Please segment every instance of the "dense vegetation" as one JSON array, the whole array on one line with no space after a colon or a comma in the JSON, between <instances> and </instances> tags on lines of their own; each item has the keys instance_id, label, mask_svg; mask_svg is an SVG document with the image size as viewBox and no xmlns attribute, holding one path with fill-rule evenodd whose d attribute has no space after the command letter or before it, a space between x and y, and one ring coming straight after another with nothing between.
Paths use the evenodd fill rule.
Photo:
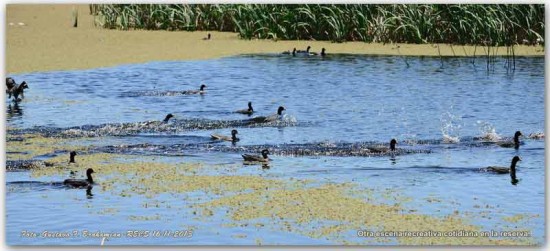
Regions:
<instances>
[{"instance_id":1,"label":"dense vegetation","mask_svg":"<svg viewBox=\"0 0 550 251\"><path fill-rule=\"evenodd\" d=\"M540 4L405 4L356 4L324 5L302 4L296 5L280 4L105 4L90 5L91 12L96 15L96 22L104 28L117 29L183 30L187 31L210 30L238 32L242 38L320 40L328 40L338 42L348 41L418 43L442 43L488 45L486 46L543 43L544 33L544 5Z\"/></svg>"}]
</instances>

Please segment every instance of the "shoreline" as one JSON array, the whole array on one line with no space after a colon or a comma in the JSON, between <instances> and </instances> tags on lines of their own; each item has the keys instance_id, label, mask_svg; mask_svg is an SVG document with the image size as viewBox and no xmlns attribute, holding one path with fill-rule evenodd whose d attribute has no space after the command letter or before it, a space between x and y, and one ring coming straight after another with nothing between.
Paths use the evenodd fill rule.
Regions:
<instances>
[{"instance_id":1,"label":"shoreline","mask_svg":"<svg viewBox=\"0 0 550 251\"><path fill-rule=\"evenodd\" d=\"M6 8L6 75L34 72L99 68L127 64L136 64L154 61L203 60L246 54L274 54L294 48L305 49L308 45L312 47L312 51L319 52L322 47L326 48L328 54L345 54L444 57L455 56L471 57L475 52L477 57L484 57L486 48L479 46L416 44L384 44L357 42L333 43L329 41L247 40L240 39L237 33L208 31L187 32L183 31L159 31L137 30L126 31L102 29L94 26L94 17L89 14L88 5L58 4L8 4ZM544 56L544 47L519 45L514 47L516 57L527 56ZM507 47L492 47L491 55L501 56L506 55ZM72 28L73 9L78 11L78 28ZM202 40L208 33L212 33L212 40Z\"/></svg>"}]
</instances>

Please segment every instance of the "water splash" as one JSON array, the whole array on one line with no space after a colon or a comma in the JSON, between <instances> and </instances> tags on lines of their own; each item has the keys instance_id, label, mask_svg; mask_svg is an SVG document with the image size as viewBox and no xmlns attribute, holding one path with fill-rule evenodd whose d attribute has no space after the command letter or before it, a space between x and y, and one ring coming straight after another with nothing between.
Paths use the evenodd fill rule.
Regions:
<instances>
[{"instance_id":1,"label":"water splash","mask_svg":"<svg viewBox=\"0 0 550 251\"><path fill-rule=\"evenodd\" d=\"M298 122L296 117L292 115L286 114L285 113L282 117L281 122L283 122L285 124L297 124Z\"/></svg>"},{"instance_id":2,"label":"water splash","mask_svg":"<svg viewBox=\"0 0 550 251\"><path fill-rule=\"evenodd\" d=\"M538 140L544 139L545 137L545 135L543 131L536 131L538 132L530 133L528 136L528 138Z\"/></svg>"},{"instance_id":3,"label":"water splash","mask_svg":"<svg viewBox=\"0 0 550 251\"><path fill-rule=\"evenodd\" d=\"M136 97L155 96L179 96L190 95L192 94L185 90L171 91L167 91L147 90L144 90L140 91L131 91L125 92L119 95L119 97L125 98L126 97Z\"/></svg>"},{"instance_id":4,"label":"water splash","mask_svg":"<svg viewBox=\"0 0 550 251\"><path fill-rule=\"evenodd\" d=\"M450 112L446 112L441 115L440 119L441 125L440 129L442 134L444 144L445 143L456 143L460 142L460 133L462 126L462 120L461 116L454 115Z\"/></svg>"},{"instance_id":5,"label":"water splash","mask_svg":"<svg viewBox=\"0 0 550 251\"><path fill-rule=\"evenodd\" d=\"M292 156L296 157L303 156L324 156L347 157L363 157L394 156L407 154L424 153L431 153L432 151L428 149L416 148L399 148L391 152L386 143L380 142L335 143L325 142L312 142L314 143L296 144L274 144L254 145L232 146L213 144L189 144L167 145L138 144L134 145L119 145L107 146L94 149L93 151L123 154L138 154L174 156L195 151L210 151L240 153L259 153L264 149L268 149L272 155L283 156Z\"/></svg>"},{"instance_id":6,"label":"water splash","mask_svg":"<svg viewBox=\"0 0 550 251\"><path fill-rule=\"evenodd\" d=\"M498 141L502 139L502 137L496 133L496 129L493 125L488 122L482 121L478 121L475 123L477 123L480 133L481 136L476 138L478 139L487 141L494 142Z\"/></svg>"},{"instance_id":7,"label":"water splash","mask_svg":"<svg viewBox=\"0 0 550 251\"><path fill-rule=\"evenodd\" d=\"M31 133L35 132L48 137L61 137L65 138L86 137L117 136L127 136L150 133L151 134L169 134L186 132L194 130L207 130L224 128L245 127L276 127L299 126L295 117L291 116L287 116L280 120L271 122L253 123L248 120L220 120L198 119L184 119L174 120L168 123L160 121L150 121L126 123L111 123L96 125L88 125L66 128L36 127L29 129L24 129L13 133L22 133L24 132ZM308 125L307 121L301 125Z\"/></svg>"}]
</instances>

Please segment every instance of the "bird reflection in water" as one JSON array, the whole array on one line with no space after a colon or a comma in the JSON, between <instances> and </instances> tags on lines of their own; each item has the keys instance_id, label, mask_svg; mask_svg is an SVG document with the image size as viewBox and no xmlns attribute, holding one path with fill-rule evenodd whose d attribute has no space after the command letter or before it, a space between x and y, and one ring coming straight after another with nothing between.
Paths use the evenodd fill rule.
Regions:
<instances>
[{"instance_id":1,"label":"bird reflection in water","mask_svg":"<svg viewBox=\"0 0 550 251\"><path fill-rule=\"evenodd\" d=\"M396 159L395 155L392 154L389 159L392 165L396 165L397 163L397 157Z\"/></svg>"},{"instance_id":2,"label":"bird reflection in water","mask_svg":"<svg viewBox=\"0 0 550 251\"><path fill-rule=\"evenodd\" d=\"M86 189L86 195L88 199L92 199L94 195L92 193L93 186L89 185Z\"/></svg>"},{"instance_id":3,"label":"bird reflection in water","mask_svg":"<svg viewBox=\"0 0 550 251\"><path fill-rule=\"evenodd\" d=\"M18 103L14 103L13 105L11 104L8 105L7 110L7 118L8 120L12 118L19 117L20 117L23 115L23 111L21 107L20 107Z\"/></svg>"}]
</instances>

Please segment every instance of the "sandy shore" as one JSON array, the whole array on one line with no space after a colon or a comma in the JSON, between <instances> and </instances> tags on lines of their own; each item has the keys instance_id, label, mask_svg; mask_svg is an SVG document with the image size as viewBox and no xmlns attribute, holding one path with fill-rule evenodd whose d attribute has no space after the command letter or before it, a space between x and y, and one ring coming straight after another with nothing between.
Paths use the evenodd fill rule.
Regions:
<instances>
[{"instance_id":1,"label":"sandy shore","mask_svg":"<svg viewBox=\"0 0 550 251\"><path fill-rule=\"evenodd\" d=\"M89 14L88 5L49 5L9 4L6 10L6 74L10 74L27 72L61 70L84 69L153 61L206 59L250 53L275 53L295 48L304 48L310 45L313 51L319 51L322 47L326 48L328 53L349 53L387 55L464 56L473 56L474 47L441 45L435 45L387 44L371 44L360 42L338 43L312 41L240 40L237 33L221 32L212 32L212 40L203 42L202 38L206 36L207 32L130 31L106 30L94 26L94 17ZM539 46L518 46L515 51L516 55L533 56L544 56L544 48ZM79 19L78 27L73 29L73 8L78 11ZM482 56L484 48L477 47L475 55ZM498 48L495 52L499 54L506 54L506 48Z\"/></svg>"}]
</instances>

